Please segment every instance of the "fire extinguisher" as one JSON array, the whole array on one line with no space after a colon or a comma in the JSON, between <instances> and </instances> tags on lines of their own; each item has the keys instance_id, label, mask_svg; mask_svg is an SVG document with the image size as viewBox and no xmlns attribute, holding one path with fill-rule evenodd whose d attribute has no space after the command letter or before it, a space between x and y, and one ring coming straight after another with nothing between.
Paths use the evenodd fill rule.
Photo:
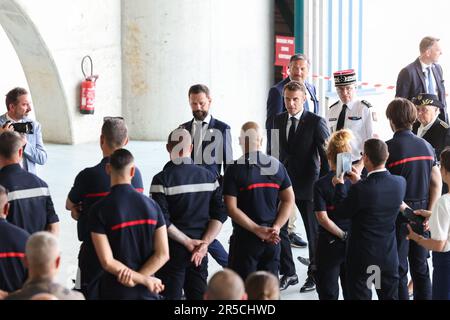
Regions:
<instances>
[{"instance_id":1,"label":"fire extinguisher","mask_svg":"<svg viewBox=\"0 0 450 320\"><path fill-rule=\"evenodd\" d=\"M94 114L95 106L94 108L95 96L95 92L96 80L98 79L98 75L93 75L93 64L92 59L89 55L82 58L81 66L82 72L84 76L84 79L81 84L80 114ZM87 58L90 63L90 74L91 75L87 76L84 69L84 64Z\"/></svg>"}]
</instances>

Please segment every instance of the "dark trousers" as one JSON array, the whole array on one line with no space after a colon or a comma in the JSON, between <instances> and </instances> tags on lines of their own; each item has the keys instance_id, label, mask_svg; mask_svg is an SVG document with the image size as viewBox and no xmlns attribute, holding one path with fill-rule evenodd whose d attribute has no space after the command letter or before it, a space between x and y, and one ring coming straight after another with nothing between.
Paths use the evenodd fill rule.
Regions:
<instances>
[{"instance_id":1,"label":"dark trousers","mask_svg":"<svg viewBox=\"0 0 450 320\"><path fill-rule=\"evenodd\" d=\"M347 287L345 257L346 259L346 243L327 233L327 234L321 233L318 237L316 256L316 263L317 269L315 273L315 277L318 295L320 300L338 300L339 296L339 285L338 281L340 277L344 300L349 299Z\"/></svg>"},{"instance_id":2,"label":"dark trousers","mask_svg":"<svg viewBox=\"0 0 450 320\"><path fill-rule=\"evenodd\" d=\"M158 271L156 275L162 282L165 286L164 291L160 293L168 300L180 300L182 296L182 292L183 288L187 300L202 300L205 290L206 292L208 272L208 263L207 256L204 257L200 266L196 267L191 261L192 253L187 250L184 246L174 241L169 240L170 260Z\"/></svg>"},{"instance_id":3,"label":"dark trousers","mask_svg":"<svg viewBox=\"0 0 450 320\"><path fill-rule=\"evenodd\" d=\"M318 231L318 223L313 210L313 202L310 200L302 200L296 199L296 204L301 214L307 236L310 264L308 267L308 275L312 276L316 269L315 256L316 247ZM280 274L283 275L291 276L296 273L287 229L288 223L286 223L280 231L281 243L280 266Z\"/></svg>"},{"instance_id":4,"label":"dark trousers","mask_svg":"<svg viewBox=\"0 0 450 320\"><path fill-rule=\"evenodd\" d=\"M367 282L369 277L373 275L366 272L367 269L361 268L360 262L356 263L355 269L351 268L351 262L347 262L347 286L349 299L354 300L372 300L372 291ZM379 288L376 288L377 295L379 300L398 300L398 284L399 280L397 271L395 270L389 271L381 270Z\"/></svg>"},{"instance_id":5,"label":"dark trousers","mask_svg":"<svg viewBox=\"0 0 450 320\"><path fill-rule=\"evenodd\" d=\"M430 300L432 297L432 292L430 274L427 260L429 256L428 250L414 242L406 239L408 232L405 221L402 217L398 217L396 225L396 231L398 252L399 264L399 288L398 292L400 300L409 300L408 286L407 288L408 280L407 276L408 270L408 258L409 260L410 273L414 284L414 300ZM409 202L405 200L405 201L413 210L420 209L426 209L428 204L426 201L416 202ZM425 233L424 236L428 237L430 233Z\"/></svg>"},{"instance_id":6,"label":"dark trousers","mask_svg":"<svg viewBox=\"0 0 450 320\"><path fill-rule=\"evenodd\" d=\"M228 254L220 242L216 239L208 246L208 251L217 263L225 269L228 265Z\"/></svg>"},{"instance_id":7,"label":"dark trousers","mask_svg":"<svg viewBox=\"0 0 450 320\"><path fill-rule=\"evenodd\" d=\"M433 268L432 297L433 300L450 300L450 252L432 252Z\"/></svg>"},{"instance_id":8,"label":"dark trousers","mask_svg":"<svg viewBox=\"0 0 450 320\"><path fill-rule=\"evenodd\" d=\"M261 270L270 272L276 276L278 276L280 261L280 244L275 245L263 242L262 240L255 235L247 231L241 230L234 230L230 244L230 258L231 256L229 267L241 276L244 281L250 273Z\"/></svg>"}]
</instances>

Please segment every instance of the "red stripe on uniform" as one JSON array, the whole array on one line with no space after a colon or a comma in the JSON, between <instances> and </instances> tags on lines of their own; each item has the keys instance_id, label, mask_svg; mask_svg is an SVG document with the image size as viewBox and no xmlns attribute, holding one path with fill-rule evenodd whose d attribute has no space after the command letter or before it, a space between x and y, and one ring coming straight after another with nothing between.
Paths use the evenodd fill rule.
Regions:
<instances>
[{"instance_id":1,"label":"red stripe on uniform","mask_svg":"<svg viewBox=\"0 0 450 320\"><path fill-rule=\"evenodd\" d=\"M413 157L407 158L391 163L387 165L389 169L390 168L409 162L425 160L434 160L434 157L432 156L419 156L417 157Z\"/></svg>"},{"instance_id":2,"label":"red stripe on uniform","mask_svg":"<svg viewBox=\"0 0 450 320\"><path fill-rule=\"evenodd\" d=\"M156 220L148 219L146 220L138 220L126 222L114 226L110 229L113 231L124 228L133 226L147 224L152 225L156 225L157 221Z\"/></svg>"},{"instance_id":3,"label":"red stripe on uniform","mask_svg":"<svg viewBox=\"0 0 450 320\"><path fill-rule=\"evenodd\" d=\"M104 197L108 195L109 195L110 192L101 192L103 193L98 193L86 194L85 197L87 198L100 197ZM144 189L142 188L136 188L135 190L140 193L143 193L144 191Z\"/></svg>"},{"instance_id":4,"label":"red stripe on uniform","mask_svg":"<svg viewBox=\"0 0 450 320\"><path fill-rule=\"evenodd\" d=\"M256 189L257 188L271 188L280 189L280 187L278 184L272 183L258 183L256 184L252 184L248 186L245 188L240 188L240 191Z\"/></svg>"},{"instance_id":5,"label":"red stripe on uniform","mask_svg":"<svg viewBox=\"0 0 450 320\"><path fill-rule=\"evenodd\" d=\"M3 252L5 253L0 253L0 258L24 258L25 256L25 254L24 253L12 252Z\"/></svg>"},{"instance_id":6,"label":"red stripe on uniform","mask_svg":"<svg viewBox=\"0 0 450 320\"><path fill-rule=\"evenodd\" d=\"M335 206L327 206L326 209L328 211L334 211L335 210Z\"/></svg>"}]
</instances>

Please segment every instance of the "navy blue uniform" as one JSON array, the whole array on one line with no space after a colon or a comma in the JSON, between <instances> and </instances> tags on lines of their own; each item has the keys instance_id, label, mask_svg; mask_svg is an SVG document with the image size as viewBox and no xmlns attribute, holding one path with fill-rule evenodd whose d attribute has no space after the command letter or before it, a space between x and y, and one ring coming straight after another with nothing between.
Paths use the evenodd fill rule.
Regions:
<instances>
[{"instance_id":1,"label":"navy blue uniform","mask_svg":"<svg viewBox=\"0 0 450 320\"><path fill-rule=\"evenodd\" d=\"M370 268L379 268L379 273L374 275L380 280L377 292L379 300L387 300L398 299L398 259L396 237L396 221L400 206L405 196L406 184L404 177L392 175L388 171L374 172L365 179L361 180L350 188L347 196L347 188L341 184L337 184L335 188L335 215L351 218L351 226L346 263L347 271L347 285L350 299L365 300L371 300L371 291L367 286L367 282L374 271Z\"/></svg>"},{"instance_id":2,"label":"navy blue uniform","mask_svg":"<svg viewBox=\"0 0 450 320\"><path fill-rule=\"evenodd\" d=\"M431 145L423 139L416 136L409 130L404 130L395 133L393 139L387 141L389 156L386 166L392 174L403 176L407 182L406 194L404 199L405 203L413 209L427 209L429 200L429 189L431 178L432 167L436 164L434 151ZM406 240L406 235L409 233L406 226L407 222L400 214L397 221L397 239L399 262L399 299L404 300L409 300L407 285L408 259L409 256L410 269L411 274L414 284L414 299L431 299L431 283L427 258L430 256L427 250L413 241Z\"/></svg>"},{"instance_id":3,"label":"navy blue uniform","mask_svg":"<svg viewBox=\"0 0 450 320\"><path fill-rule=\"evenodd\" d=\"M223 194L237 198L237 205L252 221L261 226L271 227L277 218L278 210L278 198L279 192L292 186L285 167L277 160L260 152L246 155L228 167L224 177L224 189ZM230 245L230 262L229 267L235 271L245 280L250 273L259 270L265 270L271 272L278 277L280 258L280 244L272 244L263 242L253 233L233 222L233 233ZM269 173L269 167L274 169L274 173Z\"/></svg>"},{"instance_id":4,"label":"navy blue uniform","mask_svg":"<svg viewBox=\"0 0 450 320\"><path fill-rule=\"evenodd\" d=\"M173 224L182 232L192 239L201 239L208 225L210 219L214 219L223 223L227 217L217 177L204 167L193 164L191 159L183 158L183 164L177 165L170 161L164 166L163 171L154 176L150 190L152 198L158 203L162 210L168 228ZM208 272L207 267L207 255L203 259L201 265L197 267L190 261L192 254L181 244L169 238L170 259L160 270L157 275L165 285L165 290L161 293L169 300L180 300L183 287L187 300L201 300L206 289Z\"/></svg>"},{"instance_id":5,"label":"navy blue uniform","mask_svg":"<svg viewBox=\"0 0 450 320\"><path fill-rule=\"evenodd\" d=\"M0 290L11 292L21 289L26 279L26 270L22 260L25 255L25 247L29 234L24 230L14 225L9 223L4 219L0 218Z\"/></svg>"},{"instance_id":6,"label":"navy blue uniform","mask_svg":"<svg viewBox=\"0 0 450 320\"><path fill-rule=\"evenodd\" d=\"M318 240L316 254L317 270L315 276L317 286L317 290L320 300L337 300L339 297L339 288L338 279L340 278L344 299L348 299L348 295L346 281L346 270L345 266L346 248L346 243L339 238L329 232L319 224ZM334 198L335 193L332 180L335 175L335 171L330 171L327 175L321 178L315 183L314 190L314 211L318 212L322 211L327 212L328 217L343 231L349 232L351 220L340 216L336 214ZM346 189L350 188L351 182L346 179L345 184Z\"/></svg>"},{"instance_id":7,"label":"navy blue uniform","mask_svg":"<svg viewBox=\"0 0 450 320\"><path fill-rule=\"evenodd\" d=\"M154 201L138 192L131 185L125 184L112 186L110 193L103 199L94 204L91 208L89 215L89 224L91 232L106 235L108 239L114 258L133 270L138 271L152 255L154 250L154 236L155 230L165 225L162 211ZM157 299L158 295L151 293L145 286L139 285L133 288L126 287L119 283L114 275L104 271L100 280L99 289L99 299L140 299L150 300Z\"/></svg>"},{"instance_id":8,"label":"navy blue uniform","mask_svg":"<svg viewBox=\"0 0 450 320\"><path fill-rule=\"evenodd\" d=\"M80 248L79 259L79 265L81 272L81 290L88 299L91 297L86 290L88 285L97 277L102 269L95 252L89 232L88 215L90 209L92 205L109 194L111 182L110 177L106 172L106 165L109 161L109 157L104 157L100 163L93 167L87 168L81 171L75 178L74 184L69 193L68 198L72 203L77 204L81 202L81 215L77 223L78 236L79 240L83 242ZM136 168L135 175L132 180L132 184L138 192L143 192L143 184L140 171Z\"/></svg>"},{"instance_id":9,"label":"navy blue uniform","mask_svg":"<svg viewBox=\"0 0 450 320\"><path fill-rule=\"evenodd\" d=\"M58 222L59 218L55 212L54 207L47 184L41 179L35 175L26 171L18 164L13 164L3 167L0 171L0 184L4 186L8 191L8 200L10 204L10 209L7 218L8 221L32 234L33 233L46 230L48 225Z\"/></svg>"}]
</instances>

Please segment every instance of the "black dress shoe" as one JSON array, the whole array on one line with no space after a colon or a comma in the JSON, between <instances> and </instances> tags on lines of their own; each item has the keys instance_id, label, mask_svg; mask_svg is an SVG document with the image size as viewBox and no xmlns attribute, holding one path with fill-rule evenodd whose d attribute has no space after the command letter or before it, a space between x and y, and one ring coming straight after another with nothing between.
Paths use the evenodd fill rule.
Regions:
<instances>
[{"instance_id":1,"label":"black dress shoe","mask_svg":"<svg viewBox=\"0 0 450 320\"><path fill-rule=\"evenodd\" d=\"M303 286L301 287L300 292L301 293L312 291L316 289L316 285L314 280L313 277L309 276L308 276Z\"/></svg>"},{"instance_id":2,"label":"black dress shoe","mask_svg":"<svg viewBox=\"0 0 450 320\"><path fill-rule=\"evenodd\" d=\"M298 284L298 277L295 273L294 275L290 276L283 275L280 280L280 291L288 288L288 286Z\"/></svg>"},{"instance_id":3,"label":"black dress shoe","mask_svg":"<svg viewBox=\"0 0 450 320\"><path fill-rule=\"evenodd\" d=\"M295 233L290 233L288 236L292 247L302 248L306 248L307 246L307 242L304 241L300 236Z\"/></svg>"},{"instance_id":4,"label":"black dress shoe","mask_svg":"<svg viewBox=\"0 0 450 320\"><path fill-rule=\"evenodd\" d=\"M306 266L309 266L310 265L310 261L309 258L303 258L305 257L298 256L297 258L299 262Z\"/></svg>"}]
</instances>

